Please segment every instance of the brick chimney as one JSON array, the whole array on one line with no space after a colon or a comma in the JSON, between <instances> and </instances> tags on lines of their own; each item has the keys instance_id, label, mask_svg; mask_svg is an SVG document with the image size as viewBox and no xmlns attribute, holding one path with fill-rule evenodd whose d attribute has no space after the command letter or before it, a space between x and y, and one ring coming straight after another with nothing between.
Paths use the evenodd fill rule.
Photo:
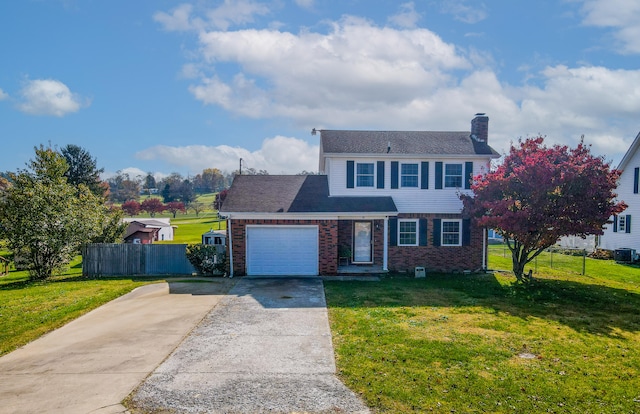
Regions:
<instances>
[{"instance_id":1,"label":"brick chimney","mask_svg":"<svg viewBox=\"0 0 640 414\"><path fill-rule=\"evenodd\" d=\"M471 122L471 138L479 142L488 143L488 124L489 118L483 113L477 113Z\"/></svg>"}]
</instances>

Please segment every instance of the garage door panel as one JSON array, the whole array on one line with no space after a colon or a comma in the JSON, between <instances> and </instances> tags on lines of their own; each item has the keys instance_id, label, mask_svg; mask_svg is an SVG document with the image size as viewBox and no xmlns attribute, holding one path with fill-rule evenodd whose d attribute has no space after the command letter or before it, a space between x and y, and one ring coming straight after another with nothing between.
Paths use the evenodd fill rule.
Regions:
<instances>
[{"instance_id":1,"label":"garage door panel","mask_svg":"<svg viewBox=\"0 0 640 414\"><path fill-rule=\"evenodd\" d=\"M318 275L318 226L257 226L255 227L247 227L247 274L252 275Z\"/></svg>"}]
</instances>

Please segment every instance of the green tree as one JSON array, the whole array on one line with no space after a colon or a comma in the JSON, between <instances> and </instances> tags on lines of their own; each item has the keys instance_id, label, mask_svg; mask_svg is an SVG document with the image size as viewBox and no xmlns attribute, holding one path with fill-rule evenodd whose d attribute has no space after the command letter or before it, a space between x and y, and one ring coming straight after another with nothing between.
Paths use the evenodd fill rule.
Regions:
<instances>
[{"instance_id":1,"label":"green tree","mask_svg":"<svg viewBox=\"0 0 640 414\"><path fill-rule=\"evenodd\" d=\"M140 197L140 185L139 181L131 178L129 174L118 171L116 175L108 180L111 201L121 203L123 203L128 200L138 200Z\"/></svg>"},{"instance_id":2,"label":"green tree","mask_svg":"<svg viewBox=\"0 0 640 414\"><path fill-rule=\"evenodd\" d=\"M82 184L86 185L92 193L98 196L105 197L106 191L106 187L100 178L100 174L104 172L104 169L98 169L96 159L91 156L89 152L85 149L76 145L70 144L60 150L68 165L68 170L64 173L69 183L75 186Z\"/></svg>"},{"instance_id":3,"label":"green tree","mask_svg":"<svg viewBox=\"0 0 640 414\"><path fill-rule=\"evenodd\" d=\"M46 279L67 264L79 251L83 244L102 234L106 219L104 200L92 193L86 185L80 184L76 187L68 182L65 174L68 170L68 164L60 153L42 146L35 148L36 157L28 164L29 169L19 171L11 174L12 186L6 189L0 203L0 232L11 250L25 257L29 265L30 276L34 279Z\"/></svg>"}]
</instances>

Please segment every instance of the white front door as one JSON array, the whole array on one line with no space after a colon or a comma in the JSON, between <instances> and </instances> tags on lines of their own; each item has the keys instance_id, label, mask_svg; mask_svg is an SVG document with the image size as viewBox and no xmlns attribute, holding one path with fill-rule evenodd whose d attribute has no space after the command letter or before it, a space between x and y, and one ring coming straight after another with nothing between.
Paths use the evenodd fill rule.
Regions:
<instances>
[{"instance_id":1,"label":"white front door","mask_svg":"<svg viewBox=\"0 0 640 414\"><path fill-rule=\"evenodd\" d=\"M372 230L372 222L354 222L354 252L353 263L372 263Z\"/></svg>"}]
</instances>

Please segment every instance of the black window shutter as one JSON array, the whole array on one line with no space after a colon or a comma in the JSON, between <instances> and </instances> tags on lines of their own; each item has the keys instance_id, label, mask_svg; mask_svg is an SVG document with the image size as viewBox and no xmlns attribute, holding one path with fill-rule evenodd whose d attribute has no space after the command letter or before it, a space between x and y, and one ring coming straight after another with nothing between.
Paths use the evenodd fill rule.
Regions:
<instances>
[{"instance_id":1,"label":"black window shutter","mask_svg":"<svg viewBox=\"0 0 640 414\"><path fill-rule=\"evenodd\" d=\"M377 188L380 189L384 189L385 173L385 162L383 161L378 161L377 164Z\"/></svg>"},{"instance_id":2,"label":"black window shutter","mask_svg":"<svg viewBox=\"0 0 640 414\"><path fill-rule=\"evenodd\" d=\"M392 161L391 164L391 188L394 189L398 189L399 187L399 165L398 161Z\"/></svg>"},{"instance_id":3,"label":"black window shutter","mask_svg":"<svg viewBox=\"0 0 640 414\"><path fill-rule=\"evenodd\" d=\"M625 228L625 233L631 233L631 215L626 215Z\"/></svg>"},{"instance_id":4,"label":"black window shutter","mask_svg":"<svg viewBox=\"0 0 640 414\"><path fill-rule=\"evenodd\" d=\"M435 165L435 189L442 189L443 187L443 163L441 162L436 162Z\"/></svg>"},{"instance_id":5,"label":"black window shutter","mask_svg":"<svg viewBox=\"0 0 640 414\"><path fill-rule=\"evenodd\" d=\"M465 174L466 180L465 178L464 188L466 189L470 189L473 177L473 162L465 162Z\"/></svg>"},{"instance_id":6,"label":"black window shutter","mask_svg":"<svg viewBox=\"0 0 640 414\"><path fill-rule=\"evenodd\" d=\"M617 226L618 222L618 216L616 215L614 215L613 224L613 232L617 232L618 230Z\"/></svg>"},{"instance_id":7,"label":"black window shutter","mask_svg":"<svg viewBox=\"0 0 640 414\"><path fill-rule=\"evenodd\" d=\"M429 173L429 162L421 162L421 189L428 189Z\"/></svg>"},{"instance_id":8,"label":"black window shutter","mask_svg":"<svg viewBox=\"0 0 640 414\"><path fill-rule=\"evenodd\" d=\"M354 174L355 176L354 169L354 161L348 159L347 164L347 188L354 188Z\"/></svg>"},{"instance_id":9,"label":"black window shutter","mask_svg":"<svg viewBox=\"0 0 640 414\"><path fill-rule=\"evenodd\" d=\"M390 218L389 221L389 240L390 246L397 246L397 240L398 222L397 218Z\"/></svg>"},{"instance_id":10,"label":"black window shutter","mask_svg":"<svg viewBox=\"0 0 640 414\"><path fill-rule=\"evenodd\" d=\"M436 246L440 246L441 244L441 219L434 219L433 222L433 245Z\"/></svg>"},{"instance_id":11,"label":"black window shutter","mask_svg":"<svg viewBox=\"0 0 640 414\"><path fill-rule=\"evenodd\" d=\"M423 218L419 219L419 226L418 230L419 234L419 245L422 246L427 246L428 233L427 232L428 221L426 218Z\"/></svg>"},{"instance_id":12,"label":"black window shutter","mask_svg":"<svg viewBox=\"0 0 640 414\"><path fill-rule=\"evenodd\" d=\"M633 192L634 194L638 194L639 190L640 170L639 166L634 169L634 183Z\"/></svg>"},{"instance_id":13,"label":"black window shutter","mask_svg":"<svg viewBox=\"0 0 640 414\"><path fill-rule=\"evenodd\" d=\"M462 246L469 246L471 243L471 226L470 219L463 219L462 222Z\"/></svg>"}]
</instances>

